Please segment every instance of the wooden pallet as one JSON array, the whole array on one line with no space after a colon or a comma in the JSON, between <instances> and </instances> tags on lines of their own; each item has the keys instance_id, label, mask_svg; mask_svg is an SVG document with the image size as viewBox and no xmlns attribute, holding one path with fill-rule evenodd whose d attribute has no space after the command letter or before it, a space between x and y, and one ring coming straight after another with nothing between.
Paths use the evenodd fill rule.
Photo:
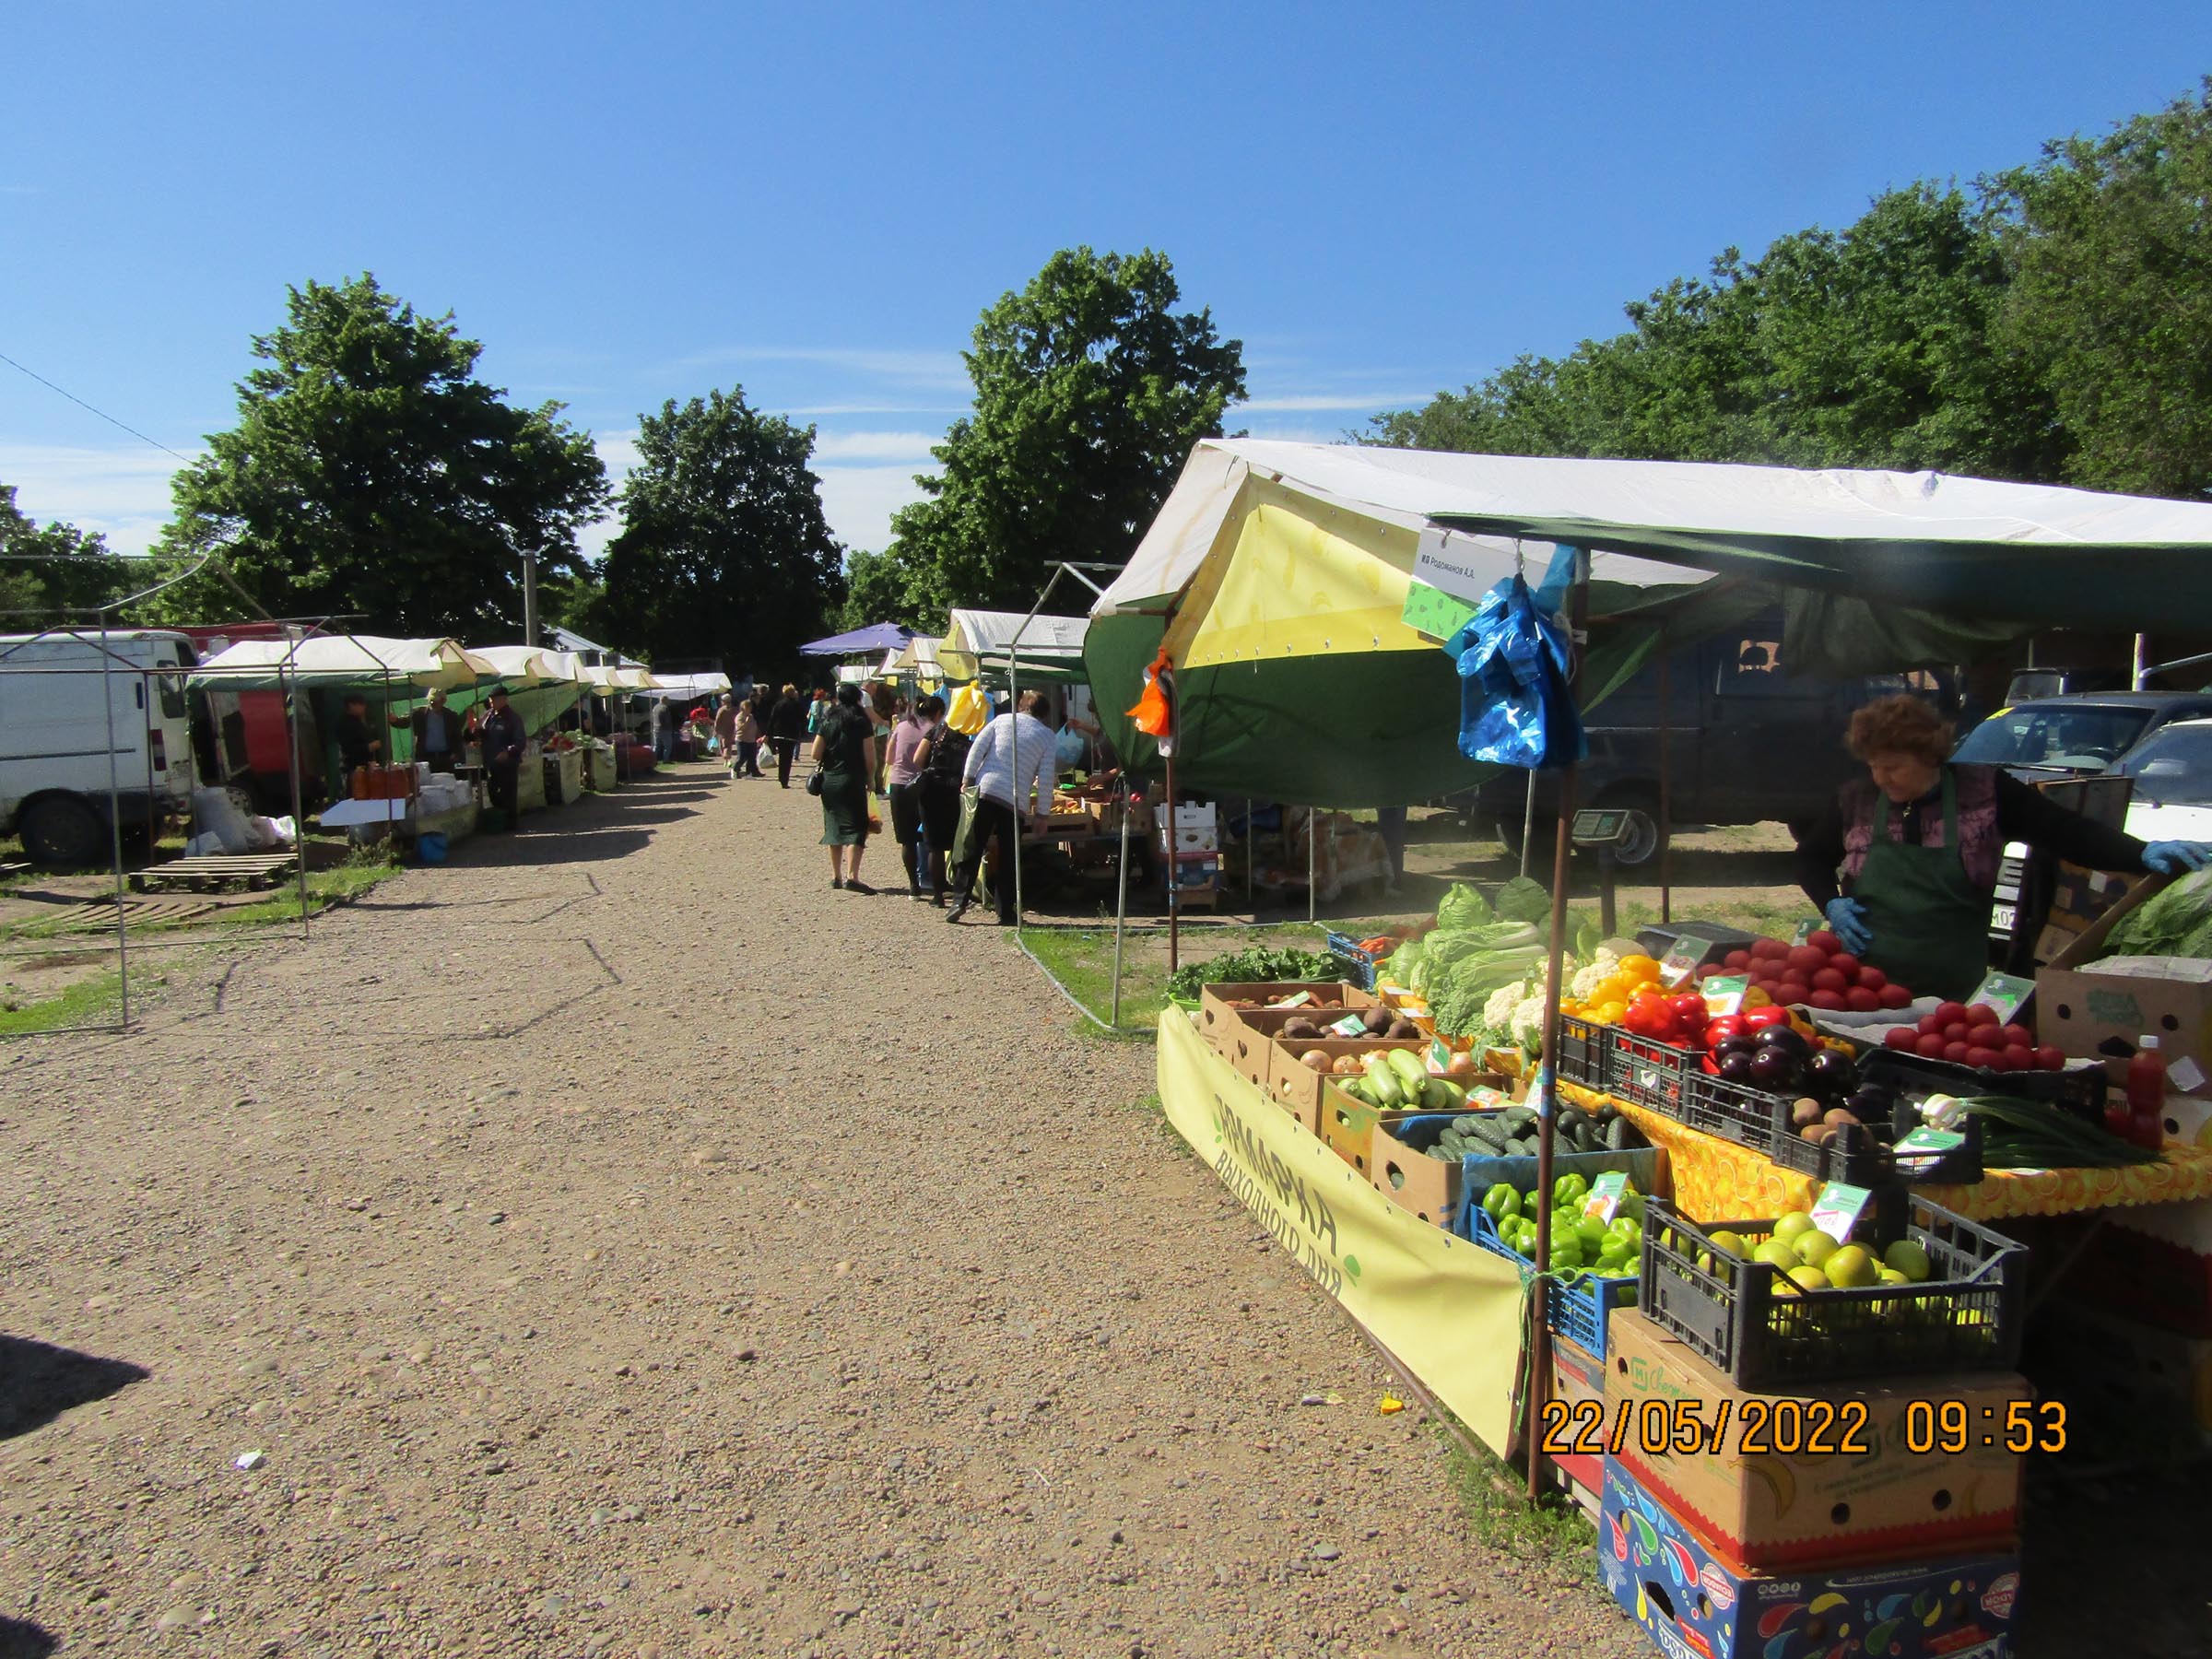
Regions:
<instances>
[{"instance_id":1,"label":"wooden pallet","mask_svg":"<svg viewBox=\"0 0 2212 1659\"><path fill-rule=\"evenodd\" d=\"M133 890L143 892L154 888L185 887L194 890L241 881L251 891L264 888L295 866L295 854L272 853L232 855L218 854L180 858L134 873L129 881Z\"/></svg>"},{"instance_id":2,"label":"wooden pallet","mask_svg":"<svg viewBox=\"0 0 2212 1659\"><path fill-rule=\"evenodd\" d=\"M213 900L177 897L132 898L123 901L123 921L125 926L176 923L189 920L218 908ZM80 933L112 930L117 924L117 902L112 899L84 905L53 930L56 933Z\"/></svg>"}]
</instances>

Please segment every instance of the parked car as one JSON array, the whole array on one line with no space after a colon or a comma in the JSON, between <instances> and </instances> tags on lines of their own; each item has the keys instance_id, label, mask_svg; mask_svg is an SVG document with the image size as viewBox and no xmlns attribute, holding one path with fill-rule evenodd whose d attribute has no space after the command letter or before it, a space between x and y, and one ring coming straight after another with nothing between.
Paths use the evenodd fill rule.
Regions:
<instances>
[{"instance_id":1,"label":"parked car","mask_svg":"<svg viewBox=\"0 0 2212 1659\"><path fill-rule=\"evenodd\" d=\"M63 631L0 636L0 832L17 834L32 862L51 869L77 868L106 862L115 825L132 830L154 828L188 813L194 783L188 700L182 674L148 671L188 668L196 659L190 641L178 632L155 630Z\"/></svg>"},{"instance_id":2,"label":"parked car","mask_svg":"<svg viewBox=\"0 0 2212 1659\"><path fill-rule=\"evenodd\" d=\"M2212 718L2172 721L2159 727L2108 769L2108 775L2125 775L2135 780L2124 826L2127 832L2144 841L2169 840L2212 841Z\"/></svg>"},{"instance_id":3,"label":"parked car","mask_svg":"<svg viewBox=\"0 0 2212 1659\"><path fill-rule=\"evenodd\" d=\"M2114 691L2035 699L1998 712L1981 723L1955 747L1954 760L2002 766L2028 782L2119 772L2135 749L2173 723L2212 718L2212 692ZM2029 849L2015 841L2005 848L1994 897L1989 934L2000 958L2010 953L2017 935ZM2030 911L2040 911L2050 897L2041 881L2026 900ZM2136 834L2132 805L2127 825Z\"/></svg>"},{"instance_id":4,"label":"parked car","mask_svg":"<svg viewBox=\"0 0 2212 1659\"><path fill-rule=\"evenodd\" d=\"M1948 672L1847 679L1789 675L1782 656L1782 617L1778 612L1683 649L1669 657L1665 717L1670 818L1677 826L1806 821L1818 815L1856 769L1843 745L1851 712L1877 697L1913 689L1955 707L1956 681ZM1578 769L1577 806L1628 809L1629 827L1614 855L1622 865L1642 865L1655 855L1661 840L1658 823L1660 708L1657 666L1650 664L1587 715L1589 756ZM1467 818L1493 825L1510 853L1519 853L1529 774L1514 771L1491 779L1475 790ZM1552 834L1556 776L1535 773L1538 841Z\"/></svg>"}]
</instances>

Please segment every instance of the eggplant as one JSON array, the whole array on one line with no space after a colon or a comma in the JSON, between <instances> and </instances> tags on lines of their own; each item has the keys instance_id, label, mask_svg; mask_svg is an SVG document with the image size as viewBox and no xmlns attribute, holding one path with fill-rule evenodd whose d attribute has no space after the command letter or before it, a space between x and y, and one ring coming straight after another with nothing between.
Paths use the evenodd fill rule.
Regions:
<instances>
[{"instance_id":1,"label":"eggplant","mask_svg":"<svg viewBox=\"0 0 2212 1659\"><path fill-rule=\"evenodd\" d=\"M1840 1094L1848 1092L1856 1087L1856 1069L1848 1056L1834 1049L1820 1049L1806 1062L1806 1076L1809 1082L1828 1091Z\"/></svg>"},{"instance_id":2,"label":"eggplant","mask_svg":"<svg viewBox=\"0 0 2212 1659\"><path fill-rule=\"evenodd\" d=\"M1799 1084L1803 1068L1799 1061L1778 1045L1769 1045L1749 1062L1751 1081L1759 1088L1779 1092L1795 1088Z\"/></svg>"},{"instance_id":3,"label":"eggplant","mask_svg":"<svg viewBox=\"0 0 2212 1659\"><path fill-rule=\"evenodd\" d=\"M1724 1039L1712 1051L1717 1062L1724 1061L1732 1054L1740 1054L1747 1058L1758 1052L1758 1038L1749 1034L1742 1034Z\"/></svg>"},{"instance_id":4,"label":"eggplant","mask_svg":"<svg viewBox=\"0 0 2212 1659\"><path fill-rule=\"evenodd\" d=\"M1755 1061L1752 1053L1740 1050L1734 1050L1722 1053L1716 1063L1720 1076L1727 1081L1747 1085L1753 1084Z\"/></svg>"},{"instance_id":5,"label":"eggplant","mask_svg":"<svg viewBox=\"0 0 2212 1659\"><path fill-rule=\"evenodd\" d=\"M1809 1058L1812 1051L1806 1039L1794 1029L1786 1025L1778 1024L1764 1028L1757 1035L1757 1042L1761 1049L1783 1052L1801 1062Z\"/></svg>"}]
</instances>

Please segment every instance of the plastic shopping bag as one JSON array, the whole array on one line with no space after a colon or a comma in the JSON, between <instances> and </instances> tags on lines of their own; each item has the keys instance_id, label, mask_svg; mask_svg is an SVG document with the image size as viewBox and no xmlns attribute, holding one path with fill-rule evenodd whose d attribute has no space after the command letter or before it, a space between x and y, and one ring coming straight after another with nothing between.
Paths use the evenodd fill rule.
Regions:
<instances>
[{"instance_id":1,"label":"plastic shopping bag","mask_svg":"<svg viewBox=\"0 0 2212 1659\"><path fill-rule=\"evenodd\" d=\"M1499 582L1486 594L1476 614L1444 648L1455 656L1462 681L1461 751L1471 759L1527 769L1557 769L1583 759L1587 740L1571 692L1571 642L1559 619L1539 610L1524 579L1518 573Z\"/></svg>"},{"instance_id":2,"label":"plastic shopping bag","mask_svg":"<svg viewBox=\"0 0 2212 1659\"><path fill-rule=\"evenodd\" d=\"M947 725L971 738L982 732L989 718L989 705L978 685L971 683L962 687L954 696L946 715Z\"/></svg>"}]
</instances>

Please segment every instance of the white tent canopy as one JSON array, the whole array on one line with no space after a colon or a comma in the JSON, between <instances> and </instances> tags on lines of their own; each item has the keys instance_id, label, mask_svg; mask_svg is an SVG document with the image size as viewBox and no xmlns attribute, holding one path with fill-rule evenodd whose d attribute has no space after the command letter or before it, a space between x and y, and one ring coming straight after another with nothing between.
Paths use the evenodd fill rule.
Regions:
<instances>
[{"instance_id":1,"label":"white tent canopy","mask_svg":"<svg viewBox=\"0 0 2212 1659\"><path fill-rule=\"evenodd\" d=\"M936 650L936 660L949 678L975 679L983 665L1003 666L1017 649L1022 661L1065 664L1080 662L1088 618L977 610L951 609L947 631Z\"/></svg>"},{"instance_id":2,"label":"white tent canopy","mask_svg":"<svg viewBox=\"0 0 2212 1659\"><path fill-rule=\"evenodd\" d=\"M911 674L924 679L941 678L943 672L939 660L940 640L917 635L898 650L888 653L878 673L885 677Z\"/></svg>"},{"instance_id":3,"label":"white tent canopy","mask_svg":"<svg viewBox=\"0 0 2212 1659\"><path fill-rule=\"evenodd\" d=\"M396 639L365 635L315 635L296 641L270 640L239 641L203 662L189 678L192 685L224 689L265 688L288 684L309 688L353 687L366 689L382 685L419 689L465 688L499 674L499 668L449 639Z\"/></svg>"},{"instance_id":4,"label":"white tent canopy","mask_svg":"<svg viewBox=\"0 0 2212 1659\"><path fill-rule=\"evenodd\" d=\"M518 688L534 684L581 683L583 676L572 653L513 645L510 646L481 646L469 648L469 654L489 663L502 678Z\"/></svg>"},{"instance_id":5,"label":"white tent canopy","mask_svg":"<svg viewBox=\"0 0 2212 1659\"><path fill-rule=\"evenodd\" d=\"M732 689L732 682L725 674L709 673L680 675L651 675L634 666L616 671L620 675L638 675L644 682L632 688L656 690L665 697L674 699L718 696Z\"/></svg>"}]
</instances>

